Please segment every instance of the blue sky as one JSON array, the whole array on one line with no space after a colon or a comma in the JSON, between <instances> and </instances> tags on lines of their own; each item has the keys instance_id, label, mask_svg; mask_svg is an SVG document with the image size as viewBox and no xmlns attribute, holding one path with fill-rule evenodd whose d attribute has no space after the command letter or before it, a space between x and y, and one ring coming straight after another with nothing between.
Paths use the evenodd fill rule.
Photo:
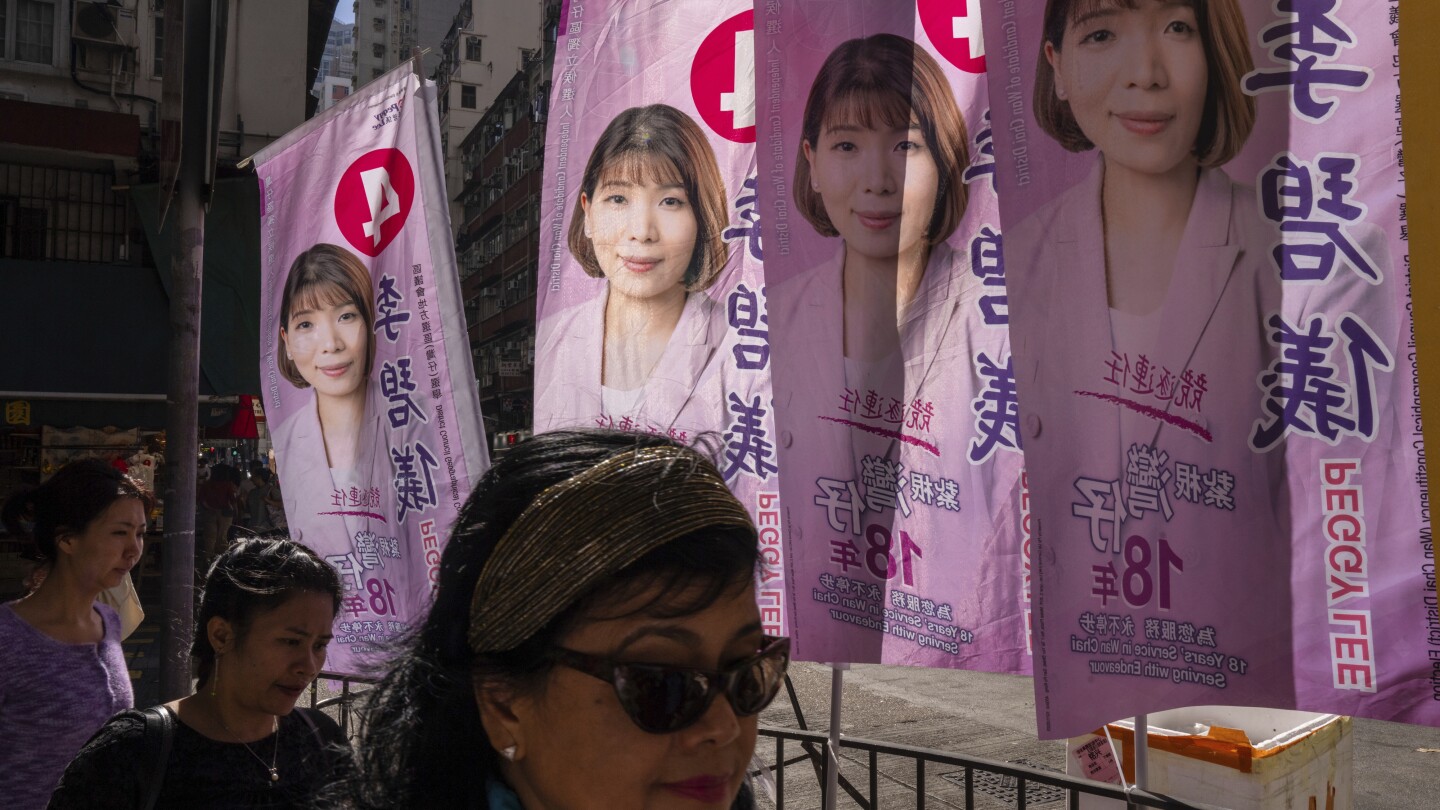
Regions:
<instances>
[{"instance_id":1,"label":"blue sky","mask_svg":"<svg viewBox=\"0 0 1440 810\"><path fill-rule=\"evenodd\" d=\"M335 19L345 23L353 23L354 14L353 11L353 4L348 0L339 0L335 13Z\"/></svg>"}]
</instances>

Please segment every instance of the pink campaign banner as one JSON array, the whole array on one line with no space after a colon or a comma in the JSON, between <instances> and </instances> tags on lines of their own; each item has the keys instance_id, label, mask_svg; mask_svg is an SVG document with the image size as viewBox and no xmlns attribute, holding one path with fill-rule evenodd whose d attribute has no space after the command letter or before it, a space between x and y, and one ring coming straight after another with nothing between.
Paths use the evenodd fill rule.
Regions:
<instances>
[{"instance_id":1,"label":"pink campaign banner","mask_svg":"<svg viewBox=\"0 0 1440 810\"><path fill-rule=\"evenodd\" d=\"M750 0L570 0L563 9L554 67L542 201L537 337L535 431L593 425L665 434L685 443L708 442L726 480L757 521L764 560L757 588L766 632L788 633L777 457L770 392L771 354L755 180L754 27Z\"/></svg>"},{"instance_id":2,"label":"pink campaign banner","mask_svg":"<svg viewBox=\"0 0 1440 810\"><path fill-rule=\"evenodd\" d=\"M1411 323L1396 50L1399 3L1384 0L996 1L984 4L1011 330L1032 506L1036 571L1035 686L1040 737L1071 737L1121 717L1180 706L1222 704L1293 708L1440 726L1440 630Z\"/></svg>"},{"instance_id":3,"label":"pink campaign banner","mask_svg":"<svg viewBox=\"0 0 1440 810\"><path fill-rule=\"evenodd\" d=\"M986 52L975 0L832 2L824 0L769 0L756 6L760 195L774 352L772 360L796 656L806 660L897 664L1021 673L1030 672L1028 566L1020 436L1012 370L985 74Z\"/></svg>"},{"instance_id":4,"label":"pink campaign banner","mask_svg":"<svg viewBox=\"0 0 1440 810\"><path fill-rule=\"evenodd\" d=\"M488 460L460 298L443 182L434 84L415 75L408 63L280 139L255 157L262 199L262 398L272 435L289 534L335 564L346 590L326 669L343 673L358 672L368 654L424 615L438 574L439 554L450 526Z\"/></svg>"}]
</instances>

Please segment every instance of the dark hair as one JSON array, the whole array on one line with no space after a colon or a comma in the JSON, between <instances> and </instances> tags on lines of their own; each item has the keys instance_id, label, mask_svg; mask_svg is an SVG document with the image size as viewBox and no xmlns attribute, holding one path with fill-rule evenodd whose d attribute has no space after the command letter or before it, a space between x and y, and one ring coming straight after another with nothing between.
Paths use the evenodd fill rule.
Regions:
<instances>
[{"instance_id":1,"label":"dark hair","mask_svg":"<svg viewBox=\"0 0 1440 810\"><path fill-rule=\"evenodd\" d=\"M438 590L426 621L402 645L364 710L364 735L357 749L360 772L347 798L355 808L430 807L486 807L485 778L499 774L498 756L488 743L474 694L477 682L503 683L523 693L540 687L552 666L549 655L565 634L597 609L626 603L659 586L652 597L630 612L673 617L699 612L729 591L751 581L759 560L754 529L719 527L703 529L659 547L601 584L516 648L500 653L476 655L467 641L472 594L481 571L501 537L539 493L619 453L640 447L677 446L666 437L617 431L579 430L544 433L520 443L485 474L463 507L440 561ZM695 466L708 463L697 453Z\"/></svg>"},{"instance_id":2,"label":"dark hair","mask_svg":"<svg viewBox=\"0 0 1440 810\"><path fill-rule=\"evenodd\" d=\"M39 559L49 562L57 557L57 539L62 535L82 532L118 499L128 497L139 499L147 512L153 504L152 494L142 483L100 459L85 459L68 463L40 486L15 493L7 501L3 509L7 525L13 533L20 534L18 524L19 516L33 508L35 526L29 538Z\"/></svg>"},{"instance_id":3,"label":"dark hair","mask_svg":"<svg viewBox=\"0 0 1440 810\"><path fill-rule=\"evenodd\" d=\"M252 476L262 484L268 484L273 476L271 472L268 468L262 467L252 470Z\"/></svg>"},{"instance_id":4,"label":"dark hair","mask_svg":"<svg viewBox=\"0 0 1440 810\"><path fill-rule=\"evenodd\" d=\"M256 617L275 608L298 593L313 592L331 596L334 609L338 614L343 591L336 569L308 547L279 536L240 539L217 557L206 574L191 652L199 684L205 683L213 672L215 656L206 628L211 617L222 617L233 626L238 640L243 638Z\"/></svg>"}]
</instances>

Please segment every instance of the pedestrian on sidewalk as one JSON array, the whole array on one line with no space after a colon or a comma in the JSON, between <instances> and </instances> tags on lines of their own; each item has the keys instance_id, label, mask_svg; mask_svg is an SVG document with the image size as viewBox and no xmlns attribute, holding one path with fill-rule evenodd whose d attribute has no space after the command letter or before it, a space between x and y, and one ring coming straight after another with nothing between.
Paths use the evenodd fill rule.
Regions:
<instances>
[{"instance_id":1,"label":"pedestrian on sidewalk","mask_svg":"<svg viewBox=\"0 0 1440 810\"><path fill-rule=\"evenodd\" d=\"M247 520L242 527L253 534L262 535L267 534L275 528L271 520L266 498L271 486L271 472L263 467L252 470L252 484L246 496L246 506Z\"/></svg>"},{"instance_id":2,"label":"pedestrian on sidewalk","mask_svg":"<svg viewBox=\"0 0 1440 810\"><path fill-rule=\"evenodd\" d=\"M294 706L322 668L343 591L336 570L307 547L279 538L242 539L221 554L207 574L191 652L199 684L194 695L143 711L123 711L103 726L71 762L49 802L50 810L89 810L96 807L143 810L312 807L318 792L340 776L349 761L348 744L337 724L322 712Z\"/></svg>"},{"instance_id":3,"label":"pedestrian on sidewalk","mask_svg":"<svg viewBox=\"0 0 1440 810\"><path fill-rule=\"evenodd\" d=\"M777 693L788 662L788 640L763 636L754 587L758 556L756 527L712 464L700 454L661 436L592 430L547 432L518 445L487 472L463 507L442 558L436 599L425 622L375 689L365 711L356 785L341 806L358 810L390 808L537 810L550 807L755 806L744 778L757 740L757 715Z\"/></svg>"},{"instance_id":4,"label":"pedestrian on sidewalk","mask_svg":"<svg viewBox=\"0 0 1440 810\"><path fill-rule=\"evenodd\" d=\"M199 540L198 551L203 550L205 562L213 561L228 545L230 529L239 506L238 493L239 474L230 464L216 464L206 481L197 487L197 536Z\"/></svg>"},{"instance_id":5,"label":"pedestrian on sidewalk","mask_svg":"<svg viewBox=\"0 0 1440 810\"><path fill-rule=\"evenodd\" d=\"M16 494L4 512L33 514L29 538L42 562L39 583L26 597L0 606L0 735L0 795L12 810L40 810L69 762L86 741L110 716L133 705L133 694L121 643L122 621L114 608L97 600L103 590L120 587L141 557L150 495L139 483L102 460L92 459L69 463L37 489Z\"/></svg>"}]
</instances>

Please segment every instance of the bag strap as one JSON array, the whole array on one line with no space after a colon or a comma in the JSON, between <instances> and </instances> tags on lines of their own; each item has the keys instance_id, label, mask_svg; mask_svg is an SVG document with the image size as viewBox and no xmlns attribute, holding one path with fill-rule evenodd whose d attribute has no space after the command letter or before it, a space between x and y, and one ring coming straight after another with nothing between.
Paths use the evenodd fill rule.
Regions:
<instances>
[{"instance_id":1,"label":"bag strap","mask_svg":"<svg viewBox=\"0 0 1440 810\"><path fill-rule=\"evenodd\" d=\"M141 806L142 810L152 810L157 802L163 783L169 755L175 734L174 715L167 706L162 705L143 710L145 724L144 733L144 743L147 756L142 761L148 763L148 773L144 774L145 795Z\"/></svg>"}]
</instances>

